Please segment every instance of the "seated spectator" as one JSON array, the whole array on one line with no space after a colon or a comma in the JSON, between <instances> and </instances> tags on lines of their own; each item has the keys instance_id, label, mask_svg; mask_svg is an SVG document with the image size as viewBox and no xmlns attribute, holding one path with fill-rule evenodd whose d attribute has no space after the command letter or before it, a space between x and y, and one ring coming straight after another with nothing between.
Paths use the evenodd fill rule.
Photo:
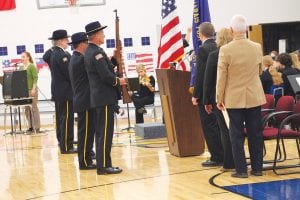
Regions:
<instances>
[{"instance_id":1,"label":"seated spectator","mask_svg":"<svg viewBox=\"0 0 300 200\"><path fill-rule=\"evenodd\" d=\"M283 82L280 71L279 73L274 65L273 67L273 60L271 56L269 55L267 55L263 57L262 65L264 70L260 78L263 86L264 92L266 94L274 94L272 95L276 96L276 93L275 95L273 89L281 85Z\"/></svg>"},{"instance_id":2,"label":"seated spectator","mask_svg":"<svg viewBox=\"0 0 300 200\"><path fill-rule=\"evenodd\" d=\"M136 108L135 113L136 119L136 123L144 123L143 113L144 115L146 111L147 110L143 107L146 105L153 104L154 102L154 96L155 80L153 76L148 76L146 73L146 69L144 65L138 65L136 70L139 76L140 88L138 92L133 94L132 97L135 108Z\"/></svg>"},{"instance_id":3,"label":"seated spectator","mask_svg":"<svg viewBox=\"0 0 300 200\"><path fill-rule=\"evenodd\" d=\"M269 54L272 58L273 60L277 60L276 59L278 55L278 52L275 50L271 51Z\"/></svg>"},{"instance_id":4,"label":"seated spectator","mask_svg":"<svg viewBox=\"0 0 300 200\"><path fill-rule=\"evenodd\" d=\"M292 67L299 71L300 73L300 62L298 58L298 55L297 54L293 52L293 53L288 54L291 56L292 60Z\"/></svg>"},{"instance_id":5,"label":"seated spectator","mask_svg":"<svg viewBox=\"0 0 300 200\"><path fill-rule=\"evenodd\" d=\"M263 57L262 63L262 67L263 71L260 77L264 91L265 94L269 94L270 93L270 89L273 84L272 78L270 72L269 73L269 69L273 64L273 60L271 56L269 55L267 55Z\"/></svg>"},{"instance_id":6,"label":"seated spectator","mask_svg":"<svg viewBox=\"0 0 300 200\"><path fill-rule=\"evenodd\" d=\"M292 75L299 74L299 72L294 68L292 68L292 60L291 56L287 53L281 53L280 55L279 53L275 63L277 67L278 65L279 70L282 74L284 89L284 95L287 95L294 96L294 93L289 82L287 77L288 75Z\"/></svg>"}]
</instances>

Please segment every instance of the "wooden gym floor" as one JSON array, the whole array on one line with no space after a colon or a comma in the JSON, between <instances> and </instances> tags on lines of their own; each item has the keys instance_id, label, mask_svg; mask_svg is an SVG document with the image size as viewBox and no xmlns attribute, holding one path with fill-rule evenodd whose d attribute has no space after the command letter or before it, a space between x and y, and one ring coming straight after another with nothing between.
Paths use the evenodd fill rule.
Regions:
<instances>
[{"instance_id":1,"label":"wooden gym floor","mask_svg":"<svg viewBox=\"0 0 300 200\"><path fill-rule=\"evenodd\" d=\"M299 174L280 176L276 175L271 171L264 171L264 176L260 177L251 176L247 179L232 178L229 172L221 173L219 167L207 168L202 167L201 163L209 158L209 152L199 156L179 158L171 155L168 150L168 146L166 138L144 140L134 136L134 133L115 133L113 142L112 155L113 165L123 168L123 173L116 175L97 175L95 170L83 171L78 169L77 154L67 155L60 155L53 127L43 127L47 135L34 136L21 134L0 136L0 199L6 200L19 199L41 199L45 200L68 199L96 199L119 200L171 200L220 199L229 200L249 199L238 194L225 190L223 186L237 185L251 183L268 183L272 181L296 179L300 178ZM273 158L274 150L274 141L268 141L266 145L268 151L267 158ZM290 142L285 146L288 146L290 154L297 158L296 149L294 143ZM288 191L292 193L300 187L298 181L298 186L293 187ZM125 118L119 123L122 125L126 124Z\"/></svg>"}]
</instances>

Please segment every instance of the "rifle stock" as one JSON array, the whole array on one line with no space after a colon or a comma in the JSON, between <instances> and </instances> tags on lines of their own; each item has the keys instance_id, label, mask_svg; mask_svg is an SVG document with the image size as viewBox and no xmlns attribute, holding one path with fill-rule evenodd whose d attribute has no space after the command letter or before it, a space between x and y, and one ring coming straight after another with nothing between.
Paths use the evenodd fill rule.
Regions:
<instances>
[{"instance_id":1,"label":"rifle stock","mask_svg":"<svg viewBox=\"0 0 300 200\"><path fill-rule=\"evenodd\" d=\"M117 10L114 10L116 19L115 20L116 41L116 46L115 55L114 55L116 59L118 64L117 67L117 73L118 77L123 78L124 74L126 75L124 68L124 63L122 57L122 46L119 33L119 18L117 14ZM128 85L121 85L121 89L122 95L123 103L128 103L132 102L131 96L129 95L128 90L129 90Z\"/></svg>"}]
</instances>

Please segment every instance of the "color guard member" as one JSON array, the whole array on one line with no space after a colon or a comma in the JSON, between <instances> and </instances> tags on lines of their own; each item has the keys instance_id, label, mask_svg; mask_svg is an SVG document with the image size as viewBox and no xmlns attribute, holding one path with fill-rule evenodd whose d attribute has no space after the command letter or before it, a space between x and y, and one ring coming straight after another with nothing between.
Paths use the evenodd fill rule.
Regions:
<instances>
[{"instance_id":1,"label":"color guard member","mask_svg":"<svg viewBox=\"0 0 300 200\"><path fill-rule=\"evenodd\" d=\"M77 150L73 148L74 130L74 126L73 100L73 94L69 75L68 68L70 58L70 54L64 50L67 50L69 40L68 39L67 31L62 29L54 31L52 37L48 39L53 40L54 45L50 60L50 65L52 69L51 73L52 75L52 84L51 88L53 89L52 93L56 106L57 112L57 120L56 125L60 133L60 149L62 154L77 153Z\"/></svg>"},{"instance_id":2,"label":"color guard member","mask_svg":"<svg viewBox=\"0 0 300 200\"><path fill-rule=\"evenodd\" d=\"M85 66L87 70L90 85L91 99L91 106L96 109L96 118L95 122L96 136L95 138L96 142L96 150L97 172L98 175L103 174L114 174L121 173L123 170L117 167L112 167L111 156L111 149L114 125L114 108L117 102L117 93L115 87L126 84L125 79L117 77L114 72L113 66L103 49L99 46L104 43L105 36L103 30L108 26L103 26L97 21L86 24L85 29L89 40L89 44L84 57Z\"/></svg>"},{"instance_id":3,"label":"color guard member","mask_svg":"<svg viewBox=\"0 0 300 200\"><path fill-rule=\"evenodd\" d=\"M68 44L73 46L74 50L70 60L69 69L69 73L74 95L73 98L73 104L74 112L77 112L78 119L77 123L78 143L78 153L79 169L96 169L96 165L92 162L92 155L91 157L94 140L95 131L94 124L94 109L90 109L90 90L87 73L84 64L84 54L88 45L88 40L87 35L83 32L79 32L72 35L72 42Z\"/></svg>"}]
</instances>

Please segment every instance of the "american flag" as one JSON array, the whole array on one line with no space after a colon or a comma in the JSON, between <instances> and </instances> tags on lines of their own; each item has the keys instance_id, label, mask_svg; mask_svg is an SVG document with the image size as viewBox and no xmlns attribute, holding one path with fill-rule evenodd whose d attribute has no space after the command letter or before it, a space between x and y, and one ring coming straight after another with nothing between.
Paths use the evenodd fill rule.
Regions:
<instances>
[{"instance_id":1,"label":"american flag","mask_svg":"<svg viewBox=\"0 0 300 200\"><path fill-rule=\"evenodd\" d=\"M41 58L35 58L36 64L37 69L38 71L44 67L48 67L48 64Z\"/></svg>"},{"instance_id":2,"label":"american flag","mask_svg":"<svg viewBox=\"0 0 300 200\"><path fill-rule=\"evenodd\" d=\"M2 60L2 68L4 72L13 71L17 69L17 64L19 59L14 59L8 60L10 59L4 59L6 60Z\"/></svg>"},{"instance_id":3,"label":"american flag","mask_svg":"<svg viewBox=\"0 0 300 200\"><path fill-rule=\"evenodd\" d=\"M140 64L141 64L145 65L147 73L148 72L154 72L153 63L153 54L151 53L128 53L127 56L127 60L128 64L127 65L128 73L132 73L136 72L136 66Z\"/></svg>"},{"instance_id":4,"label":"american flag","mask_svg":"<svg viewBox=\"0 0 300 200\"><path fill-rule=\"evenodd\" d=\"M169 62L178 62L177 69L182 69L180 70L186 71L186 67L183 61L181 61L184 55L184 50L183 46L182 37L179 25L179 18L176 12L175 0L162 0L162 22L161 31L160 46L158 50L158 68L169 68Z\"/></svg>"}]
</instances>

